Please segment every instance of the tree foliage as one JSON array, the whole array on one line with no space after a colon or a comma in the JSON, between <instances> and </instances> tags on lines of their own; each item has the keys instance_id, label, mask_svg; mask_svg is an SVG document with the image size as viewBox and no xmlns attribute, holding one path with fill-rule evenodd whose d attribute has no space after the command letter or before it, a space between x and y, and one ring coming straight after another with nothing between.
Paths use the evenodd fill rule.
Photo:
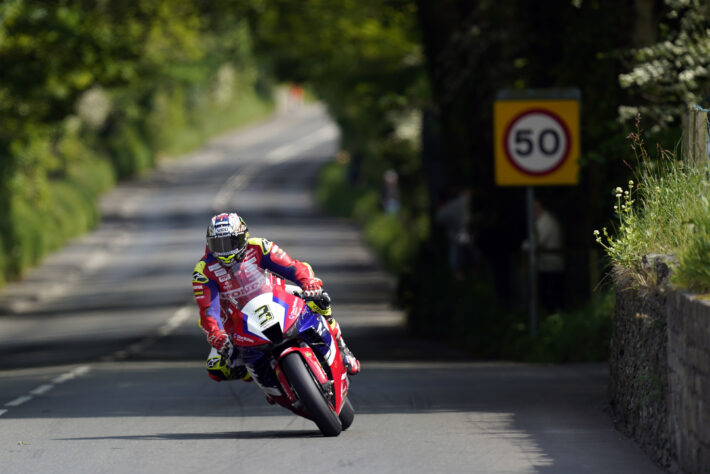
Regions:
<instances>
[{"instance_id":1,"label":"tree foliage","mask_svg":"<svg viewBox=\"0 0 710 474\"><path fill-rule=\"evenodd\" d=\"M148 0L139 2L10 0L0 3L0 121L0 241L6 256L0 277L18 275L24 267L38 260L42 254L96 222L96 195L118 178L130 177L152 166L158 153L171 153L197 144L207 131L231 125L236 115L229 110L241 94L242 103L254 97L259 77L253 58L244 2L233 0L214 2L206 0ZM48 226L63 230L53 239L42 239L41 232ZM65 194L79 191L89 193L75 199ZM65 209L83 202L88 203L87 209ZM59 181L79 182L80 186L61 186ZM38 239L26 239L27 232L41 234ZM75 215L94 217L71 222ZM23 225L23 237L19 233L20 221L32 225ZM210 116L226 121L223 126Z\"/></svg>"},{"instance_id":2,"label":"tree foliage","mask_svg":"<svg viewBox=\"0 0 710 474\"><path fill-rule=\"evenodd\" d=\"M682 114L692 105L710 106L710 4L701 0L665 0L662 20L658 28L658 39L656 43L632 50L629 54L631 62L631 70L620 75L619 80L622 87L630 91L635 105L625 104L619 110L622 119L634 118L639 112L653 122L652 129L657 131L677 123Z\"/></svg>"},{"instance_id":3,"label":"tree foliage","mask_svg":"<svg viewBox=\"0 0 710 474\"><path fill-rule=\"evenodd\" d=\"M346 149L355 150L372 146L373 140L378 140L391 134L408 110L417 109L427 93L422 74L423 57L416 22L414 2L405 0L344 0L334 1L310 0L299 2L278 0L269 2L260 2L252 15L257 51L266 60L277 77L283 80L307 83L326 103L343 130Z\"/></svg>"}]
</instances>

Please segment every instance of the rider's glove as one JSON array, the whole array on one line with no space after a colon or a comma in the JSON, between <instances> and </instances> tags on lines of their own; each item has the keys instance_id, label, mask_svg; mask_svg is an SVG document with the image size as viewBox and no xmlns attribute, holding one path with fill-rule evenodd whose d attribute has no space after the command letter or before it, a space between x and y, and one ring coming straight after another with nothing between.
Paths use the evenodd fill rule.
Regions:
<instances>
[{"instance_id":1,"label":"rider's glove","mask_svg":"<svg viewBox=\"0 0 710 474\"><path fill-rule=\"evenodd\" d=\"M322 281L318 278L313 277L307 282L302 286L304 296L310 298L316 297L321 294L323 290L323 286Z\"/></svg>"},{"instance_id":2,"label":"rider's glove","mask_svg":"<svg viewBox=\"0 0 710 474\"><path fill-rule=\"evenodd\" d=\"M221 330L222 331L214 331L209 334L207 338L209 344L213 347L224 357L228 357L232 351L233 348L232 343L229 337L225 331Z\"/></svg>"}]
</instances>

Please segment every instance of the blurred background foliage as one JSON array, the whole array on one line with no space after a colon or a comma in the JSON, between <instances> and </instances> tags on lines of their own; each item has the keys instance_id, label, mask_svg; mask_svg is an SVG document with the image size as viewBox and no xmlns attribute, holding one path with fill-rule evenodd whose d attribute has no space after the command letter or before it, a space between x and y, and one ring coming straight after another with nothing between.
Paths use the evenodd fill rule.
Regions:
<instances>
[{"instance_id":1,"label":"blurred background foliage","mask_svg":"<svg viewBox=\"0 0 710 474\"><path fill-rule=\"evenodd\" d=\"M151 168L162 155L175 155L197 146L211 135L270 112L272 84L287 82L302 84L325 104L342 131L342 151L321 173L316 196L330 211L357 219L385 267L400 277L396 303L406 309L412 330L433 337L452 337L479 357L509 357L548 361L594 360L605 357L612 297L598 286L606 265L591 232L611 219L612 190L634 174L628 163L630 118L642 111L647 142L673 150L680 135L680 115L689 102L708 106L709 7L700 0L553 0L542 3L519 0L184 0L146 0L141 2L8 0L0 4L0 212L0 278L14 278L46 252L97 223L96 196L119 179L131 177ZM537 194L564 225L566 266L565 311L542 319L537 340L530 340L525 306L524 257L520 249L526 231L523 189L496 187L493 177L492 108L498 89L578 87L582 95L582 166L579 186L539 188ZM460 275L448 267L446 234L435 218L437 209L464 188L472 191L470 218L475 250ZM383 196L384 177L396 174L397 208L387 207ZM48 221L57 232L46 233Z\"/></svg>"},{"instance_id":2,"label":"blurred background foliage","mask_svg":"<svg viewBox=\"0 0 710 474\"><path fill-rule=\"evenodd\" d=\"M182 153L203 143L207 137L269 113L272 109L269 81L260 75L253 54L243 1L198 1L148 0L139 2L10 0L0 3L0 207L0 241L3 257L0 261L0 281L15 278L53 249L97 224L97 197L119 179L131 178L153 167L162 156Z\"/></svg>"},{"instance_id":3,"label":"blurred background foliage","mask_svg":"<svg viewBox=\"0 0 710 474\"><path fill-rule=\"evenodd\" d=\"M613 190L635 174L628 136L640 111L647 141L674 151L680 136L681 115L690 103L708 105L708 5L701 1L609 0L556 0L547 2L426 0L304 1L297 4L284 0L261 3L253 22L258 56L267 62L278 79L306 82L324 100L344 133L342 153L323 172L318 191L319 201L336 213L355 217L385 266L399 275L397 303L407 310L411 330L432 337L453 337L480 357L510 357L544 361L596 360L606 357L613 295L602 281L608 261L593 241L593 230L612 219ZM579 186L538 188L536 193L564 226L566 264L563 312L543 317L535 341L529 337L525 289L525 258L520 245L527 235L523 189L496 187L493 170L493 105L498 89L543 89L577 87L582 94L582 151ZM446 230L437 224L436 211L464 188L472 190L471 218L475 249L461 277L448 266ZM383 200L384 176L389 169L398 173L399 209L388 213Z\"/></svg>"}]
</instances>

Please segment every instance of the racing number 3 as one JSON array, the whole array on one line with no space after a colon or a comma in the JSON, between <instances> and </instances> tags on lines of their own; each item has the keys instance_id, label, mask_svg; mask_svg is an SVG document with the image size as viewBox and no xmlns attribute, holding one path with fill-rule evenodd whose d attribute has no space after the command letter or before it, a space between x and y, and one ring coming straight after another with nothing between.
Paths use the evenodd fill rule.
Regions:
<instances>
[{"instance_id":1,"label":"racing number 3","mask_svg":"<svg viewBox=\"0 0 710 474\"><path fill-rule=\"evenodd\" d=\"M268 306L269 305L264 305L255 309L255 313L256 313L259 319L259 323L262 328L266 323L267 323L273 319L274 317Z\"/></svg>"},{"instance_id":2,"label":"racing number 3","mask_svg":"<svg viewBox=\"0 0 710 474\"><path fill-rule=\"evenodd\" d=\"M557 131L550 128L542 129L537 137L537 147L542 154L550 158L558 152L560 144L560 138ZM518 156L525 157L531 156L535 150L535 142L532 129L522 129L516 131L514 140L516 145L515 152Z\"/></svg>"}]
</instances>

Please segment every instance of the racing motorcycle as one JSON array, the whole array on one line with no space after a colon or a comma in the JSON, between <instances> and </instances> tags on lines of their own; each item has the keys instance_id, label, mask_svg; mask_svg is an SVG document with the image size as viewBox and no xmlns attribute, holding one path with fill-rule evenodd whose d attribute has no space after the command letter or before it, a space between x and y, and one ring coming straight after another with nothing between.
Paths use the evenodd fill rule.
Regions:
<instances>
[{"instance_id":1,"label":"racing motorcycle","mask_svg":"<svg viewBox=\"0 0 710 474\"><path fill-rule=\"evenodd\" d=\"M330 303L326 293L312 299L302 298L299 287L285 284L284 280L265 272L252 261L239 262L231 271L237 284L236 290L231 293L228 315L233 325L233 343L253 379L265 394L269 403L278 404L314 422L324 436L337 436L351 425L354 419L354 410L348 399L349 380L333 330L324 318L313 307L314 303L321 307Z\"/></svg>"}]
</instances>

